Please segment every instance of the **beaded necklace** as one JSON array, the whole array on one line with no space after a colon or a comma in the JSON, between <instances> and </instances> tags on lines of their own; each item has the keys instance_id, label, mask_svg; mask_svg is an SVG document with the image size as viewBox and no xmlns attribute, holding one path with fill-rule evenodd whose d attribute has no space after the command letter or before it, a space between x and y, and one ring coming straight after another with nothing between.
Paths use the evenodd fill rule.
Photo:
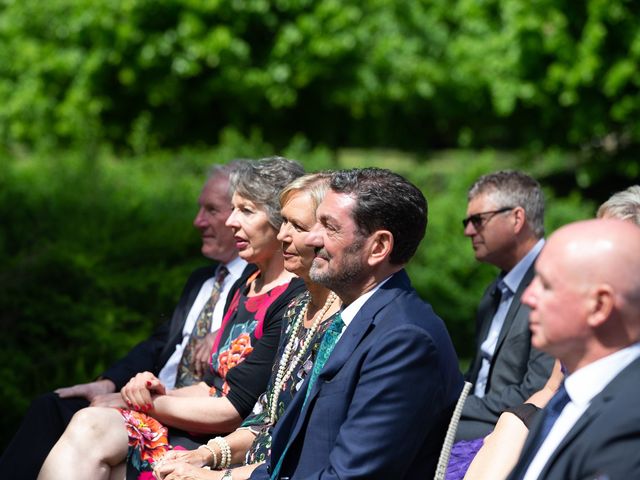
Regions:
<instances>
[{"instance_id":1,"label":"beaded necklace","mask_svg":"<svg viewBox=\"0 0 640 480\"><path fill-rule=\"evenodd\" d=\"M306 333L304 340L290 364L287 365L297 338L299 330L303 324L304 318L306 316L311 300L304 306L298 315L292 328L292 334L285 348L282 356L280 360L276 377L272 390L272 394L269 403L269 419L272 425L275 423L276 412L278 399L284 383L290 378L294 370L305 354L319 326L327 312L338 296L332 291Z\"/></svg>"}]
</instances>

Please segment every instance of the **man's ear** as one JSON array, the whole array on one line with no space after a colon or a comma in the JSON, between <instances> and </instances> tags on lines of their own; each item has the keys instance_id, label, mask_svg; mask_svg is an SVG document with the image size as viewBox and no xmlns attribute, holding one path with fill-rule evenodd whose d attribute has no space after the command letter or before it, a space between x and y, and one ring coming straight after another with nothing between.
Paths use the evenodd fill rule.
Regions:
<instances>
[{"instance_id":1,"label":"man's ear","mask_svg":"<svg viewBox=\"0 0 640 480\"><path fill-rule=\"evenodd\" d=\"M393 249L394 241L392 233L386 230L378 230L371 235L367 241L369 250L368 261L369 265L372 266L382 262L389 257Z\"/></svg>"},{"instance_id":2,"label":"man's ear","mask_svg":"<svg viewBox=\"0 0 640 480\"><path fill-rule=\"evenodd\" d=\"M588 306L589 310L587 320L588 325L594 328L600 327L611 317L615 301L615 294L611 286L607 284L602 284L593 288L589 300Z\"/></svg>"},{"instance_id":3,"label":"man's ear","mask_svg":"<svg viewBox=\"0 0 640 480\"><path fill-rule=\"evenodd\" d=\"M513 214L514 222L514 231L517 235L524 227L526 223L526 213L524 208L518 206L514 208Z\"/></svg>"}]
</instances>

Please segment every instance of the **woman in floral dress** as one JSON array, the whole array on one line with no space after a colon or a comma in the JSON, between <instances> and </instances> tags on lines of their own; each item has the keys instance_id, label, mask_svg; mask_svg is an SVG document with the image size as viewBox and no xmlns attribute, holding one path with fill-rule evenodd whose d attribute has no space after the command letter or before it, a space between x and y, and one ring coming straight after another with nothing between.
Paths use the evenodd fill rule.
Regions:
<instances>
[{"instance_id":1,"label":"woman in floral dress","mask_svg":"<svg viewBox=\"0 0 640 480\"><path fill-rule=\"evenodd\" d=\"M125 459L129 462L129 476L137 477L138 473L150 470L155 460L175 445L195 446L203 434L231 431L239 426L266 387L280 336L282 318L287 304L304 289L304 284L284 268L283 251L277 237L282 218L279 211L278 194L289 183L304 172L299 164L278 156L244 164L230 176L233 210L226 224L233 230L240 257L257 266L259 271L237 289L229 305L212 349L212 370L203 383L168 391L150 371L138 374L122 389L121 394L129 409L91 407L78 412L59 441L49 454L40 473L40 479L92 479L124 477Z\"/></svg>"}]
</instances>

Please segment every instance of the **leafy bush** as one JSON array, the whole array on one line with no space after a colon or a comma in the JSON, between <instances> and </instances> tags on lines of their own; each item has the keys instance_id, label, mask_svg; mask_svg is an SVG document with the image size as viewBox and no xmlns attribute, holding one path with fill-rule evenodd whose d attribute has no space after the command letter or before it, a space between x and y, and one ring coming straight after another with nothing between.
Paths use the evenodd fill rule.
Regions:
<instances>
[{"instance_id":1,"label":"leafy bush","mask_svg":"<svg viewBox=\"0 0 640 480\"><path fill-rule=\"evenodd\" d=\"M234 126L246 134L257 127L273 145L287 145L295 132L331 146L470 147L579 146L613 152L639 144L640 132L638 125L640 74L635 67L640 59L639 12L628 0L590 0L583 2L508 0L407 1L371 0L251 0L24 0L0 5L0 141L5 145L42 146L109 142L142 153L159 147L214 143L225 126Z\"/></svg>"}]
</instances>

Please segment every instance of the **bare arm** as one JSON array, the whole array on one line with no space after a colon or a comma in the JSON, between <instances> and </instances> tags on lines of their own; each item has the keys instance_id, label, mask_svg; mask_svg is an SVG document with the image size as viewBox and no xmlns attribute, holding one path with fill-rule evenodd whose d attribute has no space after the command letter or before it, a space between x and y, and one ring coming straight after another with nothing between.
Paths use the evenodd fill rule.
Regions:
<instances>
[{"instance_id":1,"label":"bare arm","mask_svg":"<svg viewBox=\"0 0 640 480\"><path fill-rule=\"evenodd\" d=\"M224 397L195 396L185 397L187 396L160 395L153 399L152 408L148 410L149 414L164 424L194 433L209 433L233 431L241 424L242 418L230 402Z\"/></svg>"},{"instance_id":2,"label":"bare arm","mask_svg":"<svg viewBox=\"0 0 640 480\"><path fill-rule=\"evenodd\" d=\"M473 460L466 474L464 479L483 480L500 480L506 478L518 460L521 451L529 431L523 421L514 414L509 412L503 412L500 416L492 433L485 437L483 445ZM557 390L564 377L560 362L556 359L551 375L542 389L530 396L526 403L530 403L540 408L544 407Z\"/></svg>"}]
</instances>

